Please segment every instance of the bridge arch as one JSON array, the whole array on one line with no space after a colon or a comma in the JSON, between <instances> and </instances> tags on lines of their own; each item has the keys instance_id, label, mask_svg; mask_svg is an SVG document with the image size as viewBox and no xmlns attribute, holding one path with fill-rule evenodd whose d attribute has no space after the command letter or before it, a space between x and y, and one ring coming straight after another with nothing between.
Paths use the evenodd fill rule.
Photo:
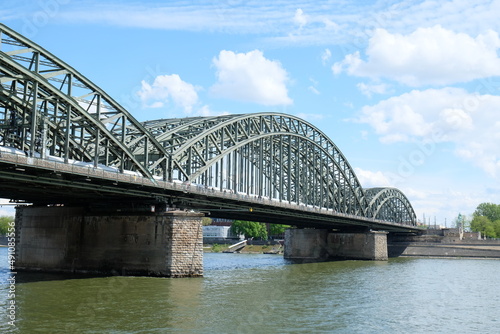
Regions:
<instances>
[{"instance_id":1,"label":"bridge arch","mask_svg":"<svg viewBox=\"0 0 500 334\"><path fill-rule=\"evenodd\" d=\"M102 166L111 167L121 171L131 170L151 179L196 184L204 187L330 210L342 214L383 220L400 224L416 225L416 217L410 203L403 193L393 188L375 188L364 190L349 163L337 146L321 131L311 124L295 116L278 113L260 113L156 120L141 123L100 88L73 68L43 48L0 23L0 145L27 152L32 157L60 159L67 163L72 160L92 163L94 167Z\"/></svg>"},{"instance_id":2,"label":"bridge arch","mask_svg":"<svg viewBox=\"0 0 500 334\"><path fill-rule=\"evenodd\" d=\"M369 207L373 218L381 220L388 221L405 225L416 225L416 215L410 202L404 194L399 189L387 187L385 188L372 188L364 189L369 203Z\"/></svg>"},{"instance_id":3,"label":"bridge arch","mask_svg":"<svg viewBox=\"0 0 500 334\"><path fill-rule=\"evenodd\" d=\"M0 133L0 145L13 147L25 151L31 156L50 156L64 159L91 162L95 165L112 165L122 170L134 170L148 178L161 173L160 169L166 170L168 155L152 134L146 131L142 125L104 91L70 66L40 46L0 23L0 118L7 126ZM148 154L143 152L152 152L163 157L152 167Z\"/></svg>"},{"instance_id":4,"label":"bridge arch","mask_svg":"<svg viewBox=\"0 0 500 334\"><path fill-rule=\"evenodd\" d=\"M168 175L175 180L184 181L218 189L319 207L329 208L339 212L366 216L368 206L361 185L349 164L338 148L326 135L309 123L294 116L278 113L256 113L254 114L230 115L215 117L199 117L180 120L160 120L147 122L143 125L161 142L172 157L172 163Z\"/></svg>"}]
</instances>

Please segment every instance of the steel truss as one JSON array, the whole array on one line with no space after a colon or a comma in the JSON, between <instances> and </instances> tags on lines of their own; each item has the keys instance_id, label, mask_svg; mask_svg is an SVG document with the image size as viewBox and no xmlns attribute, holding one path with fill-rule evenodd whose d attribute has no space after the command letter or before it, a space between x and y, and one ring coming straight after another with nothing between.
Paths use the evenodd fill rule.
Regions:
<instances>
[{"instance_id":1,"label":"steel truss","mask_svg":"<svg viewBox=\"0 0 500 334\"><path fill-rule=\"evenodd\" d=\"M172 158L172 165L168 172L170 178L233 192L332 209L339 212L362 216L366 216L368 206L361 186L347 161L338 148L319 130L310 124L293 116L276 113L260 113L202 118L192 118L173 120L161 120L146 122L144 125L163 145Z\"/></svg>"},{"instance_id":2,"label":"steel truss","mask_svg":"<svg viewBox=\"0 0 500 334\"><path fill-rule=\"evenodd\" d=\"M372 217L376 219L387 221L396 222L406 225L415 225L417 220L415 213L407 197L399 190L395 188L369 188L365 190L366 196L369 202L370 212L372 212Z\"/></svg>"},{"instance_id":3,"label":"steel truss","mask_svg":"<svg viewBox=\"0 0 500 334\"><path fill-rule=\"evenodd\" d=\"M0 23L0 146L11 147L25 152L32 157L59 159L67 163L78 161L92 163L94 167L105 166L122 172L133 171L151 179L195 184L218 191L226 191L332 210L339 213L384 220L401 224L416 225L416 218L410 203L399 190L388 188L363 189L345 157L332 141L316 127L298 117L277 113L266 113L156 120L140 123L101 89L71 67L44 49Z\"/></svg>"},{"instance_id":4,"label":"steel truss","mask_svg":"<svg viewBox=\"0 0 500 334\"><path fill-rule=\"evenodd\" d=\"M18 148L27 152L29 156L39 156L43 158L48 155L61 158L66 162L72 160L93 162L96 167L100 164L115 166L121 170L136 170L145 176L151 177L166 170L168 154L152 135L131 115L101 89L70 66L43 48L2 24L0 26L0 145ZM148 152L158 157L155 166L149 165ZM136 154L139 150L147 154Z\"/></svg>"}]
</instances>

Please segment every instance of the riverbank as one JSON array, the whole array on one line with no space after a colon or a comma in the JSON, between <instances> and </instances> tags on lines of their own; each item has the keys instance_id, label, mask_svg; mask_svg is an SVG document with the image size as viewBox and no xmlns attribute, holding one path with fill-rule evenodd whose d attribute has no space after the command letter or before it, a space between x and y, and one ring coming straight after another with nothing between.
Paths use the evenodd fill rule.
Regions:
<instances>
[{"instance_id":1,"label":"riverbank","mask_svg":"<svg viewBox=\"0 0 500 334\"><path fill-rule=\"evenodd\" d=\"M278 244L272 245L255 245L247 245L237 251L237 253L252 254L283 254L283 246ZM228 247L231 245L225 244L206 244L202 247L205 253L219 253L228 252Z\"/></svg>"},{"instance_id":2,"label":"riverbank","mask_svg":"<svg viewBox=\"0 0 500 334\"><path fill-rule=\"evenodd\" d=\"M451 258L479 258L500 259L500 246L488 244L434 244L422 242L409 242L405 243L388 243L388 253L389 257L428 257Z\"/></svg>"},{"instance_id":3,"label":"riverbank","mask_svg":"<svg viewBox=\"0 0 500 334\"><path fill-rule=\"evenodd\" d=\"M403 257L446 258L465 258L500 259L500 240L461 239L450 235L443 236L435 235L408 236L410 235L390 236L388 239L388 256L392 258ZM267 243L263 241L258 241L256 245L255 242L247 245L235 251L228 250L231 244L204 244L204 253L232 253L255 254L283 254L283 247L279 242Z\"/></svg>"},{"instance_id":4,"label":"riverbank","mask_svg":"<svg viewBox=\"0 0 500 334\"><path fill-rule=\"evenodd\" d=\"M395 235L388 237L388 253L389 257L431 257L468 258L481 258L500 259L500 240L480 239L480 235L470 238L461 237L454 229L447 229L441 234L437 231L430 231L430 233L418 236L401 236Z\"/></svg>"}]
</instances>

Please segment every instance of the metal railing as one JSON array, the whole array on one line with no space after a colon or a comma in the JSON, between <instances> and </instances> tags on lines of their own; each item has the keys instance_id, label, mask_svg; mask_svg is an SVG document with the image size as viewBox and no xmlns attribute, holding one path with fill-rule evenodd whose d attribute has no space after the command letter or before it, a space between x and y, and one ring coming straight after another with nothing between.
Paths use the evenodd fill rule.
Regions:
<instances>
[{"instance_id":1,"label":"metal railing","mask_svg":"<svg viewBox=\"0 0 500 334\"><path fill-rule=\"evenodd\" d=\"M0 151L0 160L22 166L26 166L40 168L57 172L70 173L74 175L79 175L90 179L95 178L131 184L157 188L165 190L176 191L219 198L248 203L249 207L253 204L269 206L312 213L318 215L322 215L329 216L333 218L342 218L346 220L353 220L392 226L415 226L404 222L400 223L396 223L365 217L347 214L330 209L309 205L303 203L287 202L275 199L248 194L236 193L231 190L221 190L191 183L159 180L147 178L133 172L123 172L118 171L114 172L100 168L92 167L79 166L67 163L9 153Z\"/></svg>"}]
</instances>

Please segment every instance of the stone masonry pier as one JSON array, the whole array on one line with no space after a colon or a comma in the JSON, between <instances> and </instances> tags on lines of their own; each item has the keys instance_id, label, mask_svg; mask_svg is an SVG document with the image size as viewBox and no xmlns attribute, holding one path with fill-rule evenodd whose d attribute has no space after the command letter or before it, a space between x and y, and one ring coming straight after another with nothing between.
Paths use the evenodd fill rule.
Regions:
<instances>
[{"instance_id":1,"label":"stone masonry pier","mask_svg":"<svg viewBox=\"0 0 500 334\"><path fill-rule=\"evenodd\" d=\"M202 214L179 211L134 215L100 215L88 213L82 208L60 207L19 207L16 213L16 270L105 274L172 277L194 277L203 275Z\"/></svg>"},{"instance_id":2,"label":"stone masonry pier","mask_svg":"<svg viewBox=\"0 0 500 334\"><path fill-rule=\"evenodd\" d=\"M330 232L324 229L288 229L285 234L285 246L284 255L286 259L308 262L314 262L338 259L382 260L388 260L387 239L387 233L371 231L364 233L346 233Z\"/></svg>"}]
</instances>

